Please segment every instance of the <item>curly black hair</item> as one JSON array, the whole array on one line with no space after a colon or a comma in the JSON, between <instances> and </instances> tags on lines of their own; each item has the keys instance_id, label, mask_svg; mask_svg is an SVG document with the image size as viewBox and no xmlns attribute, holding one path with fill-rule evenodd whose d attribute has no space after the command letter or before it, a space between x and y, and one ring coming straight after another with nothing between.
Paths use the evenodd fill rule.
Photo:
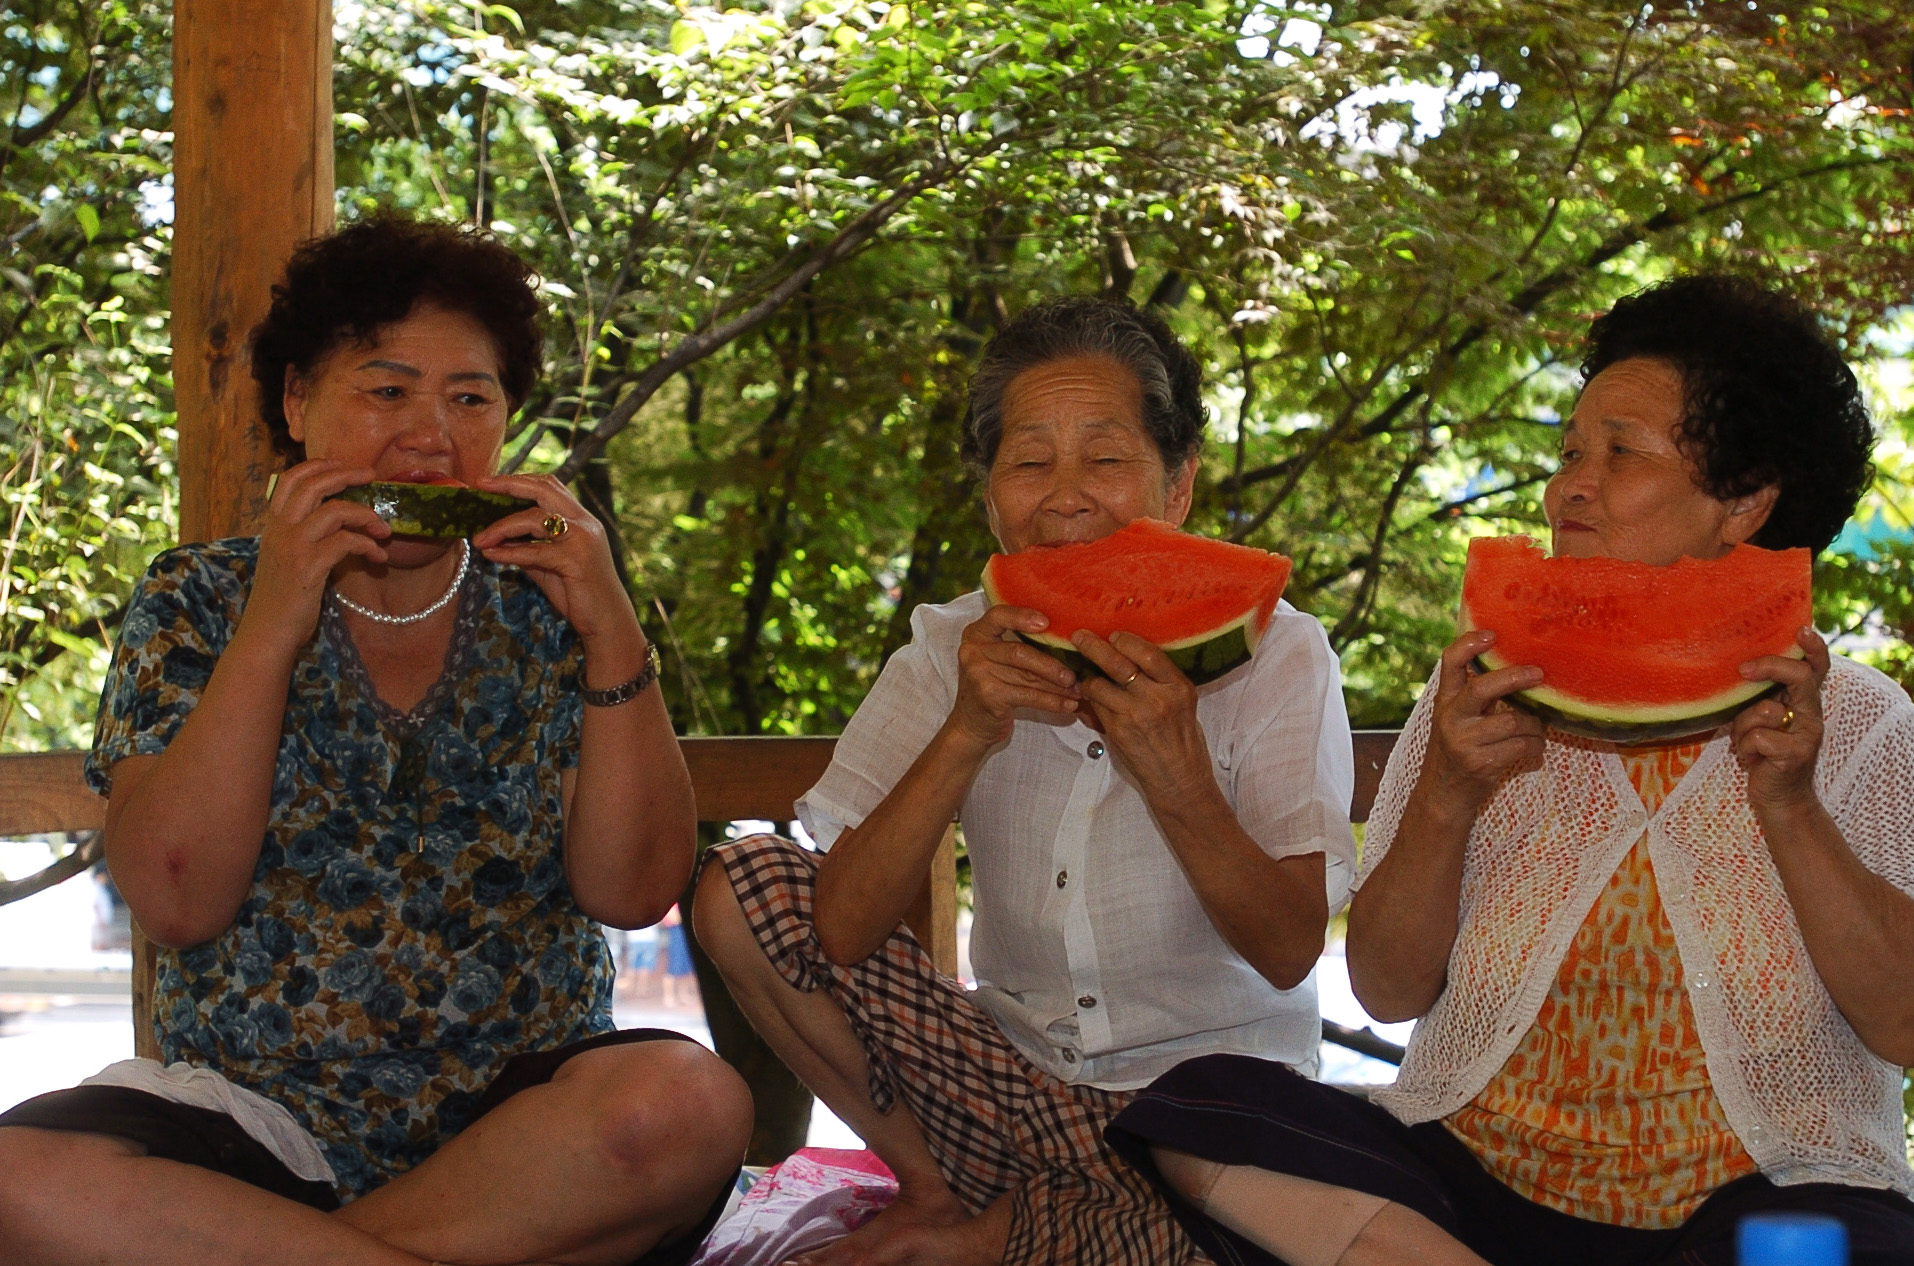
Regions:
<instances>
[{"instance_id":1,"label":"curly black hair","mask_svg":"<svg viewBox=\"0 0 1914 1266\"><path fill-rule=\"evenodd\" d=\"M1202 448L1205 426L1200 363L1159 317L1124 300L1079 296L1046 300L1023 311L990 340L969 383L969 398L961 445L961 458L981 476L994 460L1002 435L1002 402L1009 383L1022 371L1060 359L1083 355L1105 356L1134 372L1143 389L1144 425L1168 469L1176 470Z\"/></svg>"},{"instance_id":2,"label":"curly black hair","mask_svg":"<svg viewBox=\"0 0 1914 1266\"><path fill-rule=\"evenodd\" d=\"M381 329L405 318L422 301L471 316L488 330L499 353L501 385L514 412L523 404L538 376L543 353L542 312L533 269L513 251L480 231L384 213L299 246L288 263L282 282L273 287L271 308L250 336L252 373L275 449L292 462L305 460L304 445L292 438L282 403L288 372L306 375L340 344L374 344Z\"/></svg>"},{"instance_id":3,"label":"curly black hair","mask_svg":"<svg viewBox=\"0 0 1914 1266\"><path fill-rule=\"evenodd\" d=\"M1780 490L1772 512L1752 542L1770 549L1806 547L1818 553L1839 533L1873 476L1870 454L1875 436L1856 377L1811 311L1790 296L1743 276L1700 273L1673 279L1623 299L1591 325L1582 372L1587 382L1607 367L1631 358L1650 358L1669 364L1681 374L1685 391L1684 446L1698 466L1702 488L1725 501L1774 485Z\"/></svg>"}]
</instances>

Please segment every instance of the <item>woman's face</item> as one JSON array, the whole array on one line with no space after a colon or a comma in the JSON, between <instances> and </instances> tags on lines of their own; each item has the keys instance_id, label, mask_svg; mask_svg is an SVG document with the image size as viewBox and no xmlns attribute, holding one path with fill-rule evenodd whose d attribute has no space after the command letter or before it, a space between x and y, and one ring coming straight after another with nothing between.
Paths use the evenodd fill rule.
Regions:
<instances>
[{"instance_id":1,"label":"woman's face","mask_svg":"<svg viewBox=\"0 0 1914 1266\"><path fill-rule=\"evenodd\" d=\"M1129 368L1100 355L1059 359L1020 372L1004 390L1002 436L986 482L985 498L990 527L1005 552L1101 538L1142 516L1180 525L1189 511L1196 460L1171 473L1144 425L1142 387Z\"/></svg>"},{"instance_id":2,"label":"woman's face","mask_svg":"<svg viewBox=\"0 0 1914 1266\"><path fill-rule=\"evenodd\" d=\"M1667 566L1684 556L1712 560L1751 538L1766 520L1778 491L1774 486L1729 502L1714 497L1698 484L1696 464L1682 450L1679 431L1686 407L1681 373L1664 361L1635 357L1612 364L1586 385L1563 436L1560 470L1547 484L1543 503L1558 557L1607 557Z\"/></svg>"},{"instance_id":3,"label":"woman's face","mask_svg":"<svg viewBox=\"0 0 1914 1266\"><path fill-rule=\"evenodd\" d=\"M507 422L508 402L500 380L500 358L487 329L471 316L422 303L403 319L379 330L375 345L340 344L303 378L289 377L283 401L291 435L304 444L308 458L330 458L373 469L378 479L408 482L452 478L469 484L496 471Z\"/></svg>"}]
</instances>

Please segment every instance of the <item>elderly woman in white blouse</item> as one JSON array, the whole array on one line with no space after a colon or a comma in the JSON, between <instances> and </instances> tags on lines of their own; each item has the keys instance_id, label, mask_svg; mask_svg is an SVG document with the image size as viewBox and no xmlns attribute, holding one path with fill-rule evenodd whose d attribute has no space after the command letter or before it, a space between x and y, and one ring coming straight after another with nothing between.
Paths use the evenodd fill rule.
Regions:
<instances>
[{"instance_id":1,"label":"elderly woman in white blouse","mask_svg":"<svg viewBox=\"0 0 1914 1266\"><path fill-rule=\"evenodd\" d=\"M1078 639L1109 680L1082 680L1011 634L1042 629L1042 616L970 595L913 613L913 641L893 656L799 810L823 857L769 836L718 849L696 897L695 927L748 1015L782 1058L900 1177L899 1201L817 1262L1183 1263L1192 1252L1163 1199L1105 1148L1102 1128L1139 1087L1195 1053L1243 1052L1312 1067L1320 1030L1312 970L1352 866L1351 756L1336 661L1317 621L1282 605L1249 664L1199 689L1142 638ZM1141 515L1180 524L1188 510L1203 426L1198 364L1155 317L1122 304L1079 298L1030 309L993 339L972 382L965 451L982 473L991 528L1006 552L1103 537ZM901 922L952 818L961 819L975 876L974 995L939 974Z\"/></svg>"},{"instance_id":2,"label":"elderly woman in white blouse","mask_svg":"<svg viewBox=\"0 0 1914 1266\"><path fill-rule=\"evenodd\" d=\"M1218 1260L1313 1266L1368 1263L1734 1266L1736 1225L1751 1212L1828 1215L1845 1223L1855 1266L1914 1263L1914 1209L1901 1110L1901 1071L1914 1052L1914 703L1882 674L1836 656L1804 628L1801 659L1771 656L1742 666L1743 676L1781 686L1717 732L1656 747L1621 747L1564 736L1499 701L1543 679L1531 666L1472 673L1493 631L1458 638L1416 707L1383 780L1350 913L1347 956L1357 997L1379 1020L1419 1020L1398 1080L1369 1103L1248 1060L1198 1060L1157 1083L1112 1127L1121 1149L1163 1181L1194 1233ZM1824 549L1842 527L1867 479L1871 429L1854 378L1807 311L1746 281L1695 276L1643 292L1594 323L1580 399L1544 500L1557 554L1662 563L1720 556L1739 544Z\"/></svg>"}]
</instances>

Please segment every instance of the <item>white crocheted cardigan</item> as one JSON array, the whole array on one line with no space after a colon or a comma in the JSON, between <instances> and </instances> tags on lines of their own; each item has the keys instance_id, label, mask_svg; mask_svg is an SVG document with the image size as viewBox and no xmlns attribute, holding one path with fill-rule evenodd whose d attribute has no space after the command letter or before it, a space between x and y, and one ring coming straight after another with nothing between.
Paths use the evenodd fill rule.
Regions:
<instances>
[{"instance_id":1,"label":"white crocheted cardigan","mask_svg":"<svg viewBox=\"0 0 1914 1266\"><path fill-rule=\"evenodd\" d=\"M1824 1181L1914 1193L1903 1130L1902 1070L1870 1053L1838 1010L1813 966L1761 832L1746 802L1746 782L1722 732L1650 819L1613 748L1549 734L1543 769L1506 780L1483 809L1467 842L1459 930L1442 995L1414 1031L1397 1081L1374 1099L1409 1124L1442 1118L1465 1106L1482 1090L1533 1025L1574 936L1609 877L1647 827L1649 854L1680 954L1711 1079L1727 1119L1761 1171L1778 1184ZM1861 863L1905 891L1914 893L1914 703L1890 678L1837 656L1822 691L1827 727L1816 775L1817 792ZM1432 678L1391 757L1368 825L1357 889L1388 852L1425 756L1436 690ZM1914 972L1912 964L1881 964L1884 971Z\"/></svg>"}]
</instances>

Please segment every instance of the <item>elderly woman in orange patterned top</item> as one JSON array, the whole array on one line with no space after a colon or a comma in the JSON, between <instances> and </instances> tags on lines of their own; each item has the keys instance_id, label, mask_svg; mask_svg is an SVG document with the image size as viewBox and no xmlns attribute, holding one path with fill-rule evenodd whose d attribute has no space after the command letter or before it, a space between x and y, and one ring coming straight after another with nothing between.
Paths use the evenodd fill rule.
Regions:
<instances>
[{"instance_id":1,"label":"elderly woman in orange patterned top","mask_svg":"<svg viewBox=\"0 0 1914 1266\"><path fill-rule=\"evenodd\" d=\"M1846 1223L1856 1266L1914 1262L1914 1213L1901 1110L1901 1070L1914 1056L1914 707L1883 675L1834 655L1805 627L1797 636L1806 658L1767 657L1742 666L1743 676L1781 686L1711 735L1657 747L1624 747L1567 737L1501 701L1543 678L1532 666L1472 673L1494 632L1471 632L1450 645L1397 746L1372 816L1347 935L1351 980L1364 1007L1382 1021L1419 1020L1398 1081L1369 1103L1262 1061L1226 1055L1190 1061L1161 1079L1112 1123L1112 1142L1167 1190L1193 1234L1217 1260L1319 1266L1371 1263L1731 1266L1737 1222L1757 1210L1830 1214ZM1663 563L1722 555L1737 545L1826 548L1867 482L1872 431L1853 375L1804 309L1745 280L1693 276L1626 299L1592 328L1587 378L1544 500L1557 554Z\"/></svg>"}]
</instances>

